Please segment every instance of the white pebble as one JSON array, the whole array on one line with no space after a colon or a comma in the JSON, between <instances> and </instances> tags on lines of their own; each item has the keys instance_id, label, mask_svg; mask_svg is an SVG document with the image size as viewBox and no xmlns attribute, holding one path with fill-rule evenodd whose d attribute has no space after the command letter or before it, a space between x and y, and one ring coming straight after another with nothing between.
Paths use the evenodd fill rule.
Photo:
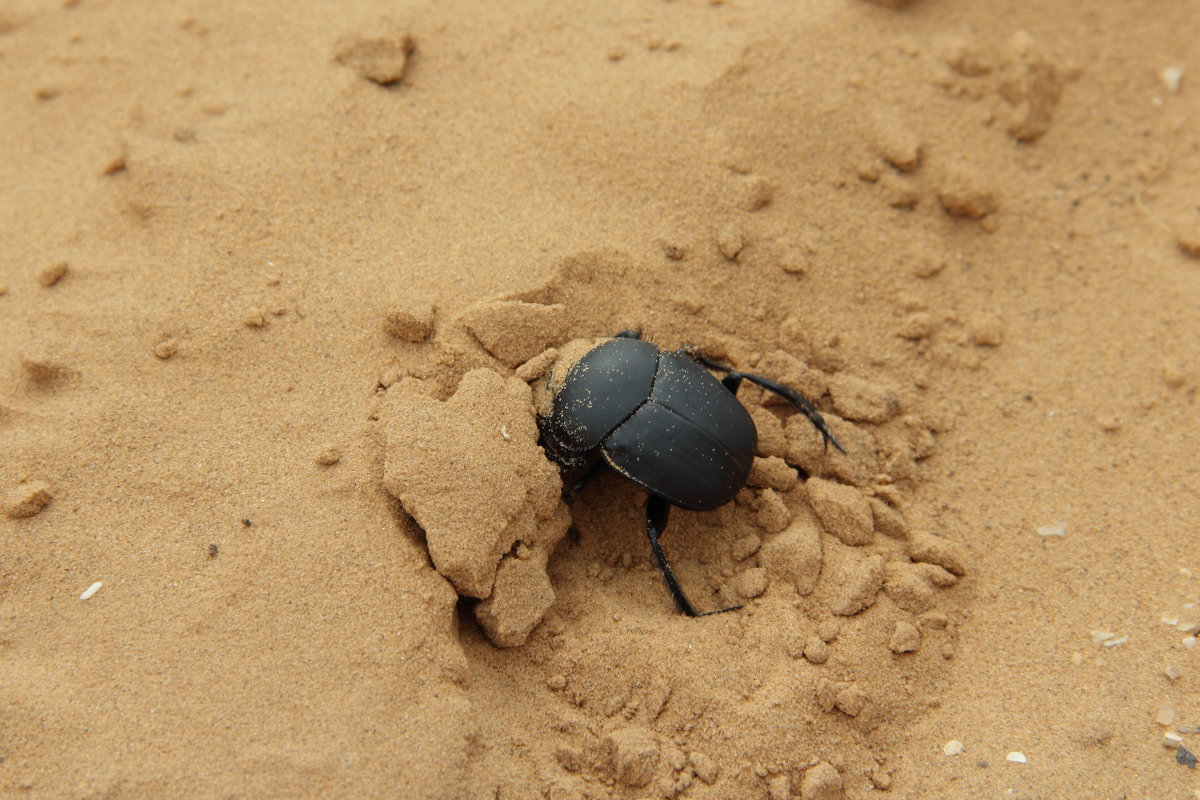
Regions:
<instances>
[{"instance_id":1,"label":"white pebble","mask_svg":"<svg viewBox=\"0 0 1200 800\"><path fill-rule=\"evenodd\" d=\"M97 593L104 583L101 582L93 582L80 596L80 600L88 600Z\"/></svg>"},{"instance_id":2,"label":"white pebble","mask_svg":"<svg viewBox=\"0 0 1200 800\"><path fill-rule=\"evenodd\" d=\"M1162 743L1164 746L1173 748L1183 743L1183 740L1181 736L1174 732L1166 732L1163 736Z\"/></svg>"},{"instance_id":3,"label":"white pebble","mask_svg":"<svg viewBox=\"0 0 1200 800\"><path fill-rule=\"evenodd\" d=\"M1162 622L1167 625L1172 626L1179 624L1179 618L1175 616L1164 615L1160 618Z\"/></svg>"},{"instance_id":4,"label":"white pebble","mask_svg":"<svg viewBox=\"0 0 1200 800\"><path fill-rule=\"evenodd\" d=\"M1156 717L1157 724L1168 726L1173 724L1175 720L1175 712L1172 706L1168 704L1163 704L1159 706Z\"/></svg>"},{"instance_id":5,"label":"white pebble","mask_svg":"<svg viewBox=\"0 0 1200 800\"><path fill-rule=\"evenodd\" d=\"M1091 634L1094 644L1098 645L1102 644L1116 636L1116 634L1111 632L1100 630L1092 630Z\"/></svg>"},{"instance_id":6,"label":"white pebble","mask_svg":"<svg viewBox=\"0 0 1200 800\"><path fill-rule=\"evenodd\" d=\"M1164 86L1172 93L1177 93L1180 88L1184 70L1182 67L1174 66L1170 66L1162 69L1160 77Z\"/></svg>"},{"instance_id":7,"label":"white pebble","mask_svg":"<svg viewBox=\"0 0 1200 800\"><path fill-rule=\"evenodd\" d=\"M1037 534L1044 537L1056 536L1057 537L1065 537L1067 527L1065 522L1056 522L1050 525L1040 526L1035 529Z\"/></svg>"},{"instance_id":8,"label":"white pebble","mask_svg":"<svg viewBox=\"0 0 1200 800\"><path fill-rule=\"evenodd\" d=\"M958 740L951 740L944 745L943 752L946 756L954 756L964 752L964 746L962 742Z\"/></svg>"},{"instance_id":9,"label":"white pebble","mask_svg":"<svg viewBox=\"0 0 1200 800\"><path fill-rule=\"evenodd\" d=\"M1111 647L1123 644L1128 641L1129 637L1127 635L1117 638L1113 638L1103 642L1103 647Z\"/></svg>"},{"instance_id":10,"label":"white pebble","mask_svg":"<svg viewBox=\"0 0 1200 800\"><path fill-rule=\"evenodd\" d=\"M1027 757L1021 752L1014 751L1007 754L1006 760L1013 763L1020 763L1022 764L1027 763Z\"/></svg>"},{"instance_id":11,"label":"white pebble","mask_svg":"<svg viewBox=\"0 0 1200 800\"><path fill-rule=\"evenodd\" d=\"M1192 636L1181 640L1184 647L1190 650L1196 648L1199 640L1196 636Z\"/></svg>"}]
</instances>

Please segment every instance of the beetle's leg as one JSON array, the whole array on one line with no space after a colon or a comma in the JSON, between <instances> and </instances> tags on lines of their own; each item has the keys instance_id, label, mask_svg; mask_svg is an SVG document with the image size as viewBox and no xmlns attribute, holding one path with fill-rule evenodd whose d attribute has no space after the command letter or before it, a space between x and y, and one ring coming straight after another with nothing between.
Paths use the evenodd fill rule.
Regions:
<instances>
[{"instance_id":1,"label":"beetle's leg","mask_svg":"<svg viewBox=\"0 0 1200 800\"><path fill-rule=\"evenodd\" d=\"M667 525L670 508L668 501L651 493L647 498L646 515L647 534L653 552L667 584L678 606L685 614L695 617L741 609L740 605L709 612L698 612L687 598L671 568L658 540Z\"/></svg>"},{"instance_id":2,"label":"beetle's leg","mask_svg":"<svg viewBox=\"0 0 1200 800\"><path fill-rule=\"evenodd\" d=\"M726 374L721 383L735 394L743 378L785 399L805 415L821 435L826 448L830 443L841 453L847 452L829 430L823 418L809 399L797 390L759 375L741 372L698 355L691 356L709 368Z\"/></svg>"},{"instance_id":3,"label":"beetle's leg","mask_svg":"<svg viewBox=\"0 0 1200 800\"><path fill-rule=\"evenodd\" d=\"M583 488L594 476L605 463L602 459L596 459L591 465L587 467L586 471L571 484L568 492L565 492L568 498L572 498L580 492Z\"/></svg>"}]
</instances>

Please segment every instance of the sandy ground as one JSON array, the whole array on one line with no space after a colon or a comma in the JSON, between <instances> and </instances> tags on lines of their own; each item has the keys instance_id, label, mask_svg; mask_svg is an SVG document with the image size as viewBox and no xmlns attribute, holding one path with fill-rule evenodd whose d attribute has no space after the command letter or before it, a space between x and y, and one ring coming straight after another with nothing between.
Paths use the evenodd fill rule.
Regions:
<instances>
[{"instance_id":1,"label":"sandy ground","mask_svg":"<svg viewBox=\"0 0 1200 800\"><path fill-rule=\"evenodd\" d=\"M1200 676L1200 413L1200 6L1194 0L1096 4L919 0L899 9L860 0L498 3L13 1L0 5L0 495L0 796L19 798L235 797L574 798L1190 798L1199 796ZM544 346L634 327L665 348L687 343L811 392L849 453L824 453L788 410L744 389L771 473L718 512L675 512L663 542L698 606L745 601L743 610L694 620L676 613L643 537L641 490L607 473L570 503L571 531L554 530L556 493L502 505L558 480L537 455L530 397L512 368ZM552 589L523 645L498 648L464 587L485 597L501 557ZM437 549L467 541L501 517L483 573L458 576Z\"/></svg>"}]
</instances>

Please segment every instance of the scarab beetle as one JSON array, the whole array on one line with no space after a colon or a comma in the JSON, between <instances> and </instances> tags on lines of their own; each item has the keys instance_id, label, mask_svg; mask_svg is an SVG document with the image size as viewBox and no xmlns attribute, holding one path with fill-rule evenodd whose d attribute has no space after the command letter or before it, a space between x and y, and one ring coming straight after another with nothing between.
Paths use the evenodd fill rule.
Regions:
<instances>
[{"instance_id":1,"label":"scarab beetle","mask_svg":"<svg viewBox=\"0 0 1200 800\"><path fill-rule=\"evenodd\" d=\"M603 463L647 491L646 530L652 551L676 603L684 613L694 616L733 610L740 606L701 613L689 602L670 566L659 542L667 523L671 505L690 510L712 510L730 501L745 484L755 453L758 432L748 413L735 396L743 379L783 397L804 414L823 438L824 444L845 452L809 399L795 389L758 375L738 371L684 350L669 352L639 338L636 332L625 331L587 351L569 370L554 390L549 413L538 418L543 447L568 475L582 475L576 489ZM725 374L720 380L709 369Z\"/></svg>"}]
</instances>

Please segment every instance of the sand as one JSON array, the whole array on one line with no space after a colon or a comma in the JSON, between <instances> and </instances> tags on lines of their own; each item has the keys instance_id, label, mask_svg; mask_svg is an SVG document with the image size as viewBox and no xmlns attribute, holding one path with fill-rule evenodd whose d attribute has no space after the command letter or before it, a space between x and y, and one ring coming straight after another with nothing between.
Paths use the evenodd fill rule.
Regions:
<instances>
[{"instance_id":1,"label":"sand","mask_svg":"<svg viewBox=\"0 0 1200 800\"><path fill-rule=\"evenodd\" d=\"M117 3L94 0L16 0L0 8L0 555L0 794L6 797L799 798L1190 798L1200 793L1200 528L1200 250L1199 17L1193 4L686 0L600 3ZM760 431L751 484L716 512L673 511L663 544L696 605L743 609L693 620L676 611L644 539L642 490L605 472L566 504L536 442L534 398L568 345L626 329L788 382L813 397L847 454L826 451L805 419L748 386L739 394Z\"/></svg>"}]
</instances>

